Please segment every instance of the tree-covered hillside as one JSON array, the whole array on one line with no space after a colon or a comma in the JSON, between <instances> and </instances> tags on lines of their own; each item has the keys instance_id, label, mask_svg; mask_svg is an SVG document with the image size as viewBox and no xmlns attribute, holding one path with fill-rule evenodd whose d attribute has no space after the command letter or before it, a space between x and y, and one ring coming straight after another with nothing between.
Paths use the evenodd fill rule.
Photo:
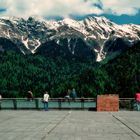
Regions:
<instances>
[{"instance_id":1,"label":"tree-covered hillside","mask_svg":"<svg viewBox=\"0 0 140 140\"><path fill-rule=\"evenodd\" d=\"M0 61L1 59L0 68L0 93L5 97L25 97L26 95L27 90L31 89L36 97L41 97L44 90L48 90L52 98L53 97L64 97L64 96L69 88L76 88L79 97L83 96L90 97L95 97L97 93L100 94L105 92L106 90L107 84L109 84L109 79L107 74L106 71L99 69L89 62L82 62L74 60L67 60L60 57L54 58L55 59L47 58L43 57L45 56L37 55L26 55L19 54L13 51L7 51L9 52L0 53Z\"/></svg>"},{"instance_id":2,"label":"tree-covered hillside","mask_svg":"<svg viewBox=\"0 0 140 140\"><path fill-rule=\"evenodd\" d=\"M118 94L122 97L133 97L135 92L139 92L140 88L140 62L139 64L140 56L140 43L138 43L122 54L118 57L112 60L105 64L93 63L90 61L83 61L72 59L73 60L63 58L59 56L51 58L52 57L46 57L40 54L28 55L24 55L20 53L13 51L6 51L0 53L0 92L3 97L26 97L26 93L30 88L33 92L35 97L42 97L44 90L48 90L51 97L64 97L68 89L75 88L79 97L83 96L86 97L96 97L97 94Z\"/></svg>"},{"instance_id":3,"label":"tree-covered hillside","mask_svg":"<svg viewBox=\"0 0 140 140\"><path fill-rule=\"evenodd\" d=\"M140 92L140 42L138 42L132 47L131 47L125 52L118 57L108 62L108 64L104 66L109 75L115 83L114 93L116 93L120 95L120 97L135 97L133 96L136 92Z\"/></svg>"}]
</instances>

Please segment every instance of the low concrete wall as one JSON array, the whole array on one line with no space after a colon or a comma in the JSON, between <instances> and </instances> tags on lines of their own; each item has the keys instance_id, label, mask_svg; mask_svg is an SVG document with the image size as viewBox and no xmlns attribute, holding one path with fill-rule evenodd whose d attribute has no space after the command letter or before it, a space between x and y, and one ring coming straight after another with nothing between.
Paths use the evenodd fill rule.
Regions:
<instances>
[{"instance_id":1,"label":"low concrete wall","mask_svg":"<svg viewBox=\"0 0 140 140\"><path fill-rule=\"evenodd\" d=\"M97 111L118 111L119 109L119 96L118 95L114 95L111 94L107 95L98 95L97 98L97 105L96 108L97 106Z\"/></svg>"}]
</instances>

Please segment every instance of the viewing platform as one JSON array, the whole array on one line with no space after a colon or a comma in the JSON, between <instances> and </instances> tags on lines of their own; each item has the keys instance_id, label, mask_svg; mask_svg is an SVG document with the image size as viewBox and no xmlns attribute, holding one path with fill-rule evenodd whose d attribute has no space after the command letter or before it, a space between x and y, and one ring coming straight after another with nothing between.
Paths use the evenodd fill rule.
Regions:
<instances>
[{"instance_id":1,"label":"viewing platform","mask_svg":"<svg viewBox=\"0 0 140 140\"><path fill-rule=\"evenodd\" d=\"M38 110L0 110L0 140L140 140L140 112L136 111L129 111L109 112L98 112L83 110L84 111L78 110L52 110L48 111Z\"/></svg>"},{"instance_id":2,"label":"viewing platform","mask_svg":"<svg viewBox=\"0 0 140 140\"><path fill-rule=\"evenodd\" d=\"M44 105L41 98L35 98L29 101L25 98L3 98L0 102L0 140L110 140L140 140L140 112L134 111L132 107L134 99L132 98L120 98L116 100L114 95L110 97L111 96L100 96L99 101L95 98L77 98L73 101L72 99L68 100L64 98L49 98L49 111L44 111ZM108 103L110 103L110 98L112 103L111 104L115 101L119 102L119 111L113 112L115 111L100 110L103 112L95 112L97 107L98 101L101 106L104 105L111 107Z\"/></svg>"}]
</instances>

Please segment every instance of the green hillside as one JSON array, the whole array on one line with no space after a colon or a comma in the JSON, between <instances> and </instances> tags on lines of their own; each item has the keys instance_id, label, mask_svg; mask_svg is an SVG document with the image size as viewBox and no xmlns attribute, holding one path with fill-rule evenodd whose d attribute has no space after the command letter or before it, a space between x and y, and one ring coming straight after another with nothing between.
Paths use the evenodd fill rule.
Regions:
<instances>
[{"instance_id":1,"label":"green hillside","mask_svg":"<svg viewBox=\"0 0 140 140\"><path fill-rule=\"evenodd\" d=\"M133 97L134 93L139 91L140 89L140 42L116 58L112 60L105 64L94 63L85 61L81 62L80 60L69 60L59 57L54 58L48 57L41 55L23 55L14 51L0 52L0 92L3 97L26 97L26 93L30 88L33 92L35 97L42 97L44 90L48 90L51 97L63 97L66 95L67 89L75 88L79 97L83 96L86 97L96 97L97 94L118 94L122 97Z\"/></svg>"},{"instance_id":2,"label":"green hillside","mask_svg":"<svg viewBox=\"0 0 140 140\"><path fill-rule=\"evenodd\" d=\"M104 66L109 75L115 83L115 85L114 92L120 95L120 97L133 97L134 93L139 92L140 92L140 42L139 42L134 45L134 46L130 48L125 52L118 57L108 62L108 64Z\"/></svg>"}]
</instances>

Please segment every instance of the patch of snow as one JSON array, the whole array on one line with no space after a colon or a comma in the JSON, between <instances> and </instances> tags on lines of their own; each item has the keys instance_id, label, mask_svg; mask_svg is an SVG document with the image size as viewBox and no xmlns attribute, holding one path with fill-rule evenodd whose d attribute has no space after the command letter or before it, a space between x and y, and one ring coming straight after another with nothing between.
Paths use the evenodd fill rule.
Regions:
<instances>
[{"instance_id":1,"label":"patch of snow","mask_svg":"<svg viewBox=\"0 0 140 140\"><path fill-rule=\"evenodd\" d=\"M96 61L98 62L102 61L102 59L99 53L97 53L97 56Z\"/></svg>"},{"instance_id":2,"label":"patch of snow","mask_svg":"<svg viewBox=\"0 0 140 140\"><path fill-rule=\"evenodd\" d=\"M7 37L10 38L10 34L8 30L6 34L6 32L4 32Z\"/></svg>"},{"instance_id":3,"label":"patch of snow","mask_svg":"<svg viewBox=\"0 0 140 140\"><path fill-rule=\"evenodd\" d=\"M25 56L25 53L22 49L21 51Z\"/></svg>"},{"instance_id":4,"label":"patch of snow","mask_svg":"<svg viewBox=\"0 0 140 140\"><path fill-rule=\"evenodd\" d=\"M118 34L115 34L115 37L121 38L122 36Z\"/></svg>"},{"instance_id":5,"label":"patch of snow","mask_svg":"<svg viewBox=\"0 0 140 140\"><path fill-rule=\"evenodd\" d=\"M71 51L70 44L70 39L69 38L67 39L68 43L68 47L69 51Z\"/></svg>"},{"instance_id":6,"label":"patch of snow","mask_svg":"<svg viewBox=\"0 0 140 140\"><path fill-rule=\"evenodd\" d=\"M105 60L105 55L107 54L103 54L103 49L104 45L102 45L99 52L97 52L97 56L96 61L99 62L103 60L104 58Z\"/></svg>"},{"instance_id":7,"label":"patch of snow","mask_svg":"<svg viewBox=\"0 0 140 140\"><path fill-rule=\"evenodd\" d=\"M77 42L77 38L74 44L73 43L72 53L74 56L75 50L75 49Z\"/></svg>"},{"instance_id":8,"label":"patch of snow","mask_svg":"<svg viewBox=\"0 0 140 140\"><path fill-rule=\"evenodd\" d=\"M41 45L41 42L38 40L35 41L39 44L36 46L35 47L32 51L33 55L34 54L36 49Z\"/></svg>"},{"instance_id":9,"label":"patch of snow","mask_svg":"<svg viewBox=\"0 0 140 140\"><path fill-rule=\"evenodd\" d=\"M3 25L10 26L2 22L0 22L0 25Z\"/></svg>"},{"instance_id":10,"label":"patch of snow","mask_svg":"<svg viewBox=\"0 0 140 140\"><path fill-rule=\"evenodd\" d=\"M70 25L75 26L76 23L77 25L77 22L69 18L65 18L65 19L61 21L64 23Z\"/></svg>"},{"instance_id":11,"label":"patch of snow","mask_svg":"<svg viewBox=\"0 0 140 140\"><path fill-rule=\"evenodd\" d=\"M9 31L6 32L5 30L3 33L7 38L11 38L10 37Z\"/></svg>"},{"instance_id":12,"label":"patch of snow","mask_svg":"<svg viewBox=\"0 0 140 140\"><path fill-rule=\"evenodd\" d=\"M69 28L70 27L71 27L77 30L77 29L82 32L82 30L84 27L85 26L78 21L76 21L74 20L69 18L65 18L65 19L59 22L62 24L67 24Z\"/></svg>"},{"instance_id":13,"label":"patch of snow","mask_svg":"<svg viewBox=\"0 0 140 140\"><path fill-rule=\"evenodd\" d=\"M98 53L99 51L96 49L93 50Z\"/></svg>"},{"instance_id":14,"label":"patch of snow","mask_svg":"<svg viewBox=\"0 0 140 140\"><path fill-rule=\"evenodd\" d=\"M103 34L101 35L100 33L100 38L103 39L107 39Z\"/></svg>"},{"instance_id":15,"label":"patch of snow","mask_svg":"<svg viewBox=\"0 0 140 140\"><path fill-rule=\"evenodd\" d=\"M48 29L53 29L57 31L57 30L60 25L58 24L59 23L53 20L50 21L46 21L46 24L45 24Z\"/></svg>"},{"instance_id":16,"label":"patch of snow","mask_svg":"<svg viewBox=\"0 0 140 140\"><path fill-rule=\"evenodd\" d=\"M96 36L92 34L93 35L87 36L90 38L96 39Z\"/></svg>"},{"instance_id":17,"label":"patch of snow","mask_svg":"<svg viewBox=\"0 0 140 140\"><path fill-rule=\"evenodd\" d=\"M30 49L28 46L28 39L27 37L26 41L22 35L22 42L29 51Z\"/></svg>"},{"instance_id":18,"label":"patch of snow","mask_svg":"<svg viewBox=\"0 0 140 140\"><path fill-rule=\"evenodd\" d=\"M61 40L57 40L56 42L59 46L60 41Z\"/></svg>"},{"instance_id":19,"label":"patch of snow","mask_svg":"<svg viewBox=\"0 0 140 140\"><path fill-rule=\"evenodd\" d=\"M130 25L122 25L121 27L120 25L120 30L122 30L124 32L131 33L132 31L132 29Z\"/></svg>"},{"instance_id":20,"label":"patch of snow","mask_svg":"<svg viewBox=\"0 0 140 140\"><path fill-rule=\"evenodd\" d=\"M68 46L70 46L70 40L72 39L68 38L67 41L68 39Z\"/></svg>"},{"instance_id":21,"label":"patch of snow","mask_svg":"<svg viewBox=\"0 0 140 140\"><path fill-rule=\"evenodd\" d=\"M86 41L87 40L87 36L83 39Z\"/></svg>"}]
</instances>

